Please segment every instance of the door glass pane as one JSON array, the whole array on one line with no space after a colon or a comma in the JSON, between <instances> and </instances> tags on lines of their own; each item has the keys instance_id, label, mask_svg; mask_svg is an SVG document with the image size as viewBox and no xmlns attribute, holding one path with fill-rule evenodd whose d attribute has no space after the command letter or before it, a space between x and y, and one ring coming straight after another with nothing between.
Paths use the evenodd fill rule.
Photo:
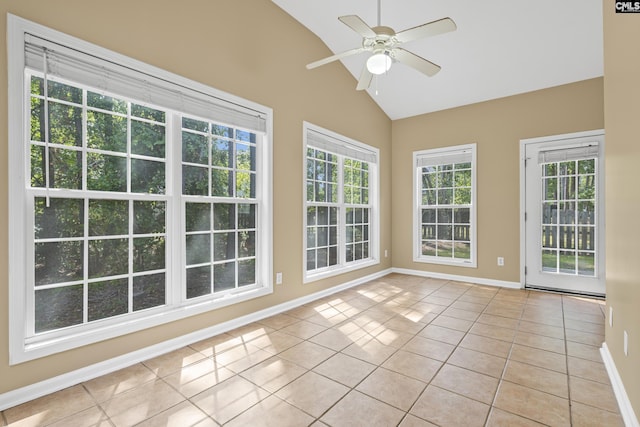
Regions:
<instances>
[{"instance_id":1,"label":"door glass pane","mask_svg":"<svg viewBox=\"0 0 640 427\"><path fill-rule=\"evenodd\" d=\"M542 164L543 199L541 207L541 243L542 271L547 272L588 276L595 276L595 237L596 233L595 210L597 197L596 190L596 159L587 159ZM556 247L560 252L548 250Z\"/></svg>"}]
</instances>

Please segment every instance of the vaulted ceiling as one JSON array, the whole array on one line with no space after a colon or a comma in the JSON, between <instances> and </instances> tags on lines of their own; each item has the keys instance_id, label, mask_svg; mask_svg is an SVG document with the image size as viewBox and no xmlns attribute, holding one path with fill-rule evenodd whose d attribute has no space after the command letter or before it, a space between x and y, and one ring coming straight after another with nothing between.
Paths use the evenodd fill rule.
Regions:
<instances>
[{"instance_id":1,"label":"vaulted ceiling","mask_svg":"<svg viewBox=\"0 0 640 427\"><path fill-rule=\"evenodd\" d=\"M441 71L431 78L401 63L395 63L387 73L374 78L368 91L371 97L391 119L398 119L603 76L602 0L544 0L526 1L500 0L471 1L431 0L381 0L381 24L393 28L396 32L445 17L451 17L457 25L456 31L405 43L402 47L441 66ZM320 38L334 54L361 46L362 37L338 20L339 16L358 14L371 28L378 23L378 0L272 0L279 6ZM354 76L353 89L369 54L361 53L307 72L322 73L322 68L344 66Z\"/></svg>"}]
</instances>

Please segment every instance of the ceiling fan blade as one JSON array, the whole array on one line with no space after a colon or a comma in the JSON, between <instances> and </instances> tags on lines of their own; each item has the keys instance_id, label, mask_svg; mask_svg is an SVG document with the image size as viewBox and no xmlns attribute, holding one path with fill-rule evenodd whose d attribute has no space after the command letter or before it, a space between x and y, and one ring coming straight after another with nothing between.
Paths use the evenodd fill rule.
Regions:
<instances>
[{"instance_id":1,"label":"ceiling fan blade","mask_svg":"<svg viewBox=\"0 0 640 427\"><path fill-rule=\"evenodd\" d=\"M436 74L441 68L440 66L429 61L413 53L408 51L401 48L396 48L392 50L392 55L397 61L409 66L419 71L428 76L432 76Z\"/></svg>"},{"instance_id":2,"label":"ceiling fan blade","mask_svg":"<svg viewBox=\"0 0 640 427\"><path fill-rule=\"evenodd\" d=\"M365 63L365 65L362 70L358 83L356 90L364 90L368 89L371 83L373 76L371 72L370 73Z\"/></svg>"},{"instance_id":3,"label":"ceiling fan blade","mask_svg":"<svg viewBox=\"0 0 640 427\"><path fill-rule=\"evenodd\" d=\"M436 35L456 30L457 28L455 22L449 17L434 21L415 27L399 32L395 36L399 43L403 43L422 38Z\"/></svg>"},{"instance_id":4,"label":"ceiling fan blade","mask_svg":"<svg viewBox=\"0 0 640 427\"><path fill-rule=\"evenodd\" d=\"M378 35L358 16L356 15L348 15L346 16L342 16L338 18L340 21L365 38L374 38Z\"/></svg>"},{"instance_id":5,"label":"ceiling fan blade","mask_svg":"<svg viewBox=\"0 0 640 427\"><path fill-rule=\"evenodd\" d=\"M360 47L349 50L343 52L311 63L306 65L306 69L312 69L326 64L355 54L361 53L367 49Z\"/></svg>"}]
</instances>

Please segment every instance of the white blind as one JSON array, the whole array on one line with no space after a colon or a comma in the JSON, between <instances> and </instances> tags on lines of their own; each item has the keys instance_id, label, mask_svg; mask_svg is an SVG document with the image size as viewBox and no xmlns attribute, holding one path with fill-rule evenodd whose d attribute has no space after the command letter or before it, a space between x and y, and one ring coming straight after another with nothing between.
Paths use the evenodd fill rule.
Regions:
<instances>
[{"instance_id":1,"label":"white blind","mask_svg":"<svg viewBox=\"0 0 640 427\"><path fill-rule=\"evenodd\" d=\"M587 159L598 158L599 148L597 143L584 146L560 149L556 149L544 151L540 151L538 157L538 163L540 164L557 162L581 160Z\"/></svg>"},{"instance_id":2,"label":"white blind","mask_svg":"<svg viewBox=\"0 0 640 427\"><path fill-rule=\"evenodd\" d=\"M375 152L329 135L322 133L312 129L307 129L307 145L325 151L331 152L336 154L343 155L356 160L372 163L377 163L376 154Z\"/></svg>"},{"instance_id":3,"label":"white blind","mask_svg":"<svg viewBox=\"0 0 640 427\"><path fill-rule=\"evenodd\" d=\"M47 73L59 77L117 95L123 96L143 103L147 103L249 130L261 132L266 131L266 120L263 113L222 99L214 96L108 60L29 34L25 34L25 66L40 73L45 71L44 64L47 60Z\"/></svg>"},{"instance_id":4,"label":"white blind","mask_svg":"<svg viewBox=\"0 0 640 427\"><path fill-rule=\"evenodd\" d=\"M444 152L440 152L420 154L416 156L417 167L437 166L438 165L462 163L467 163L472 162L472 148L467 148L469 149L453 150Z\"/></svg>"}]
</instances>

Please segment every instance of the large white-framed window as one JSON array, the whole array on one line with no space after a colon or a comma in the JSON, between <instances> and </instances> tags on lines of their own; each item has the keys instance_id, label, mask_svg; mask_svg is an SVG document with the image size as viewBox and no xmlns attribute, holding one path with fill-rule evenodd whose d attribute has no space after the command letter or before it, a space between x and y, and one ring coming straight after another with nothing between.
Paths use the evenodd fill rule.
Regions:
<instances>
[{"instance_id":1,"label":"large white-framed window","mask_svg":"<svg viewBox=\"0 0 640 427\"><path fill-rule=\"evenodd\" d=\"M14 16L8 15L9 98L9 132L10 344L10 363L16 363L125 334L271 293L272 259L271 155L272 110Z\"/></svg>"},{"instance_id":2,"label":"large white-framed window","mask_svg":"<svg viewBox=\"0 0 640 427\"><path fill-rule=\"evenodd\" d=\"M414 188L414 223L413 227L414 245L414 261L430 263L447 264L470 267L477 267L476 220L476 143L457 146L419 151L413 152Z\"/></svg>"},{"instance_id":3,"label":"large white-framed window","mask_svg":"<svg viewBox=\"0 0 640 427\"><path fill-rule=\"evenodd\" d=\"M303 133L304 149L304 213L303 217L304 281L308 282L379 263L379 150L375 148L306 122Z\"/></svg>"}]
</instances>

